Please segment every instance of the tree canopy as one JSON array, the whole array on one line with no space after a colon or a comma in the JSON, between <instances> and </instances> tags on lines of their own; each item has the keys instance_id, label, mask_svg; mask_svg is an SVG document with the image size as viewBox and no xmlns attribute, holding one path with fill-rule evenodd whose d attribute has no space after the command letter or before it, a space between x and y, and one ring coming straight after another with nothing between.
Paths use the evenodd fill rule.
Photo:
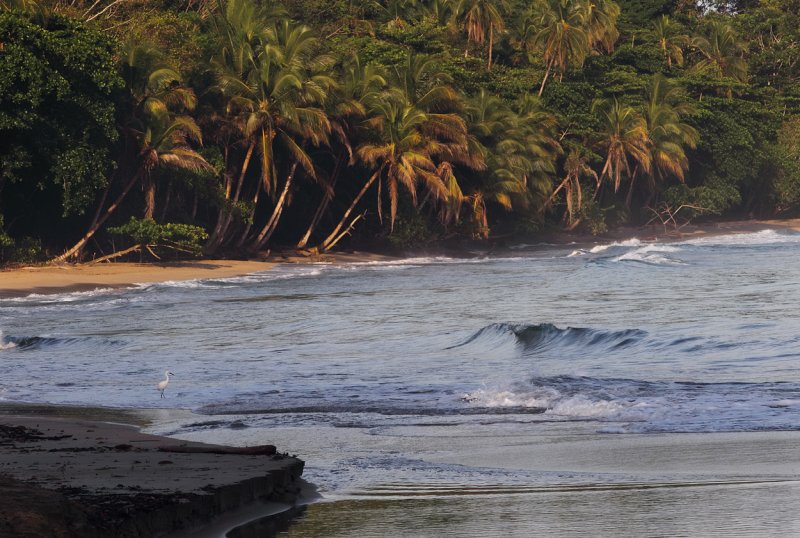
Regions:
<instances>
[{"instance_id":1,"label":"tree canopy","mask_svg":"<svg viewBox=\"0 0 800 538\"><path fill-rule=\"evenodd\" d=\"M80 259L105 253L123 230L193 230L194 253L243 255L276 246L329 249L345 244L412 246L457 238L478 240L562 228L596 232L614 224L647 222L660 207L692 207L692 214L734 217L794 214L800 203L800 171L795 140L800 109L800 12L795 0L725 3L648 0L417 0L260 2L239 0L119 3L112 0L94 2L14 1L0 2L0 258L37 258Z\"/></svg>"}]
</instances>

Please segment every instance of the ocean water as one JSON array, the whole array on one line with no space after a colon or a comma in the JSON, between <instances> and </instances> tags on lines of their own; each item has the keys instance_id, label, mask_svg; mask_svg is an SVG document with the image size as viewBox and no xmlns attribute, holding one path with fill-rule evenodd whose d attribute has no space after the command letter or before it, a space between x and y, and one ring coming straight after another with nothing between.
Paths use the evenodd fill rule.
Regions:
<instances>
[{"instance_id":1,"label":"ocean water","mask_svg":"<svg viewBox=\"0 0 800 538\"><path fill-rule=\"evenodd\" d=\"M306 475L323 496L287 534L291 536L393 536L582 535L631 536L656 535L784 536L800 533L800 453L800 279L800 234L767 230L664 243L636 240L597 245L517 245L503 253L466 258L420 257L387 262L285 266L239 278L167 283L0 300L0 396L1 400L142 408L182 408L194 411L192 418L165 413L151 431L183 438L234 444L272 443L307 460ZM155 386L167 369L175 373L162 400Z\"/></svg>"}]
</instances>

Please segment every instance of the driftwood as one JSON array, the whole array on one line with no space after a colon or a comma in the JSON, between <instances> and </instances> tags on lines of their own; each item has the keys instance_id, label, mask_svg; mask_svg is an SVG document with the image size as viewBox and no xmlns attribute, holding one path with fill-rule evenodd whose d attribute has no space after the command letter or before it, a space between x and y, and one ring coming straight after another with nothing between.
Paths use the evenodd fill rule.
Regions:
<instances>
[{"instance_id":1,"label":"driftwood","mask_svg":"<svg viewBox=\"0 0 800 538\"><path fill-rule=\"evenodd\" d=\"M162 452L183 453L223 454L246 455L272 455L276 454L276 447L273 445L261 445L246 447L201 446L174 445L172 446L162 446L158 447L158 451Z\"/></svg>"},{"instance_id":2,"label":"driftwood","mask_svg":"<svg viewBox=\"0 0 800 538\"><path fill-rule=\"evenodd\" d=\"M651 224L658 219L664 228L664 232L667 233L668 226L672 226L674 232L678 232L684 227L691 223L692 217L684 218L682 223L678 221L678 213L684 209L691 209L696 211L701 214L706 212L710 212L710 209L702 207L686 204L680 205L676 210L664 203L658 210L648 206L647 209L656 215L648 221L647 225Z\"/></svg>"}]
</instances>

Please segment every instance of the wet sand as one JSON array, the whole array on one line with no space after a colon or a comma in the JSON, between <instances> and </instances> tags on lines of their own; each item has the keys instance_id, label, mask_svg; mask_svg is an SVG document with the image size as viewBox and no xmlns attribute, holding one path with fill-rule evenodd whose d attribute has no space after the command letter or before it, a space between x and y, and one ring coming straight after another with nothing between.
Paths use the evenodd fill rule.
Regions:
<instances>
[{"instance_id":1,"label":"wet sand","mask_svg":"<svg viewBox=\"0 0 800 538\"><path fill-rule=\"evenodd\" d=\"M100 420L130 419L142 425L150 420L147 415L129 411L4 404L0 413L0 536L153 536L201 528L218 517L245 510L247 518L252 519L260 512L290 512L301 491L303 462L295 457L277 453L273 445L264 445L242 449L177 440L141 433L138 427ZM243 523L234 519L229 522L231 528Z\"/></svg>"}]
</instances>

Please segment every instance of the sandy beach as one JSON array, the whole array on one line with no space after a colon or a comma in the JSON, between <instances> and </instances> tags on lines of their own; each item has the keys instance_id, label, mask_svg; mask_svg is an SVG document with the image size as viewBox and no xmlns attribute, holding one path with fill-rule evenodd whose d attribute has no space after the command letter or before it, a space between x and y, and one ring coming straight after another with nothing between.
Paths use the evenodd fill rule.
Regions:
<instances>
[{"instance_id":1,"label":"sandy beach","mask_svg":"<svg viewBox=\"0 0 800 538\"><path fill-rule=\"evenodd\" d=\"M141 263L119 262L114 263L29 266L0 270L0 298L23 296L34 293L45 294L90 290L100 288L115 288L131 286L135 284L200 279L228 278L272 269L277 263L350 263L385 260L393 258L387 255L360 252L338 253L315 255L291 252L273 254L264 260L196 260L167 263ZM682 238L735 233L745 233L767 229L794 231L800 231L800 219L781 220L755 220L692 224L677 229L658 225L639 227L620 227L596 237L575 234L557 233L546 239L556 242L598 242L636 237L646 240L673 240Z\"/></svg>"}]
</instances>

